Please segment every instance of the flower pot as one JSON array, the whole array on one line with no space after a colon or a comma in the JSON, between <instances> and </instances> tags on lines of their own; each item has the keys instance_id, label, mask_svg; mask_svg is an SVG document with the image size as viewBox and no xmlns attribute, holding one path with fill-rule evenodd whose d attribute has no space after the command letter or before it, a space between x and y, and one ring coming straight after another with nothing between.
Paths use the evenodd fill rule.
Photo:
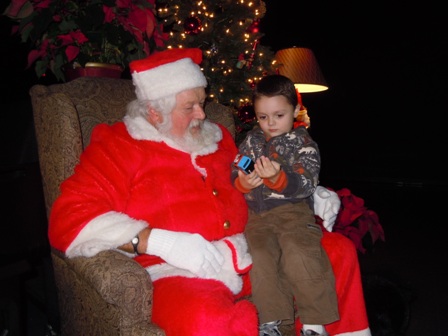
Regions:
<instances>
[{"instance_id":1,"label":"flower pot","mask_svg":"<svg viewBox=\"0 0 448 336\"><path fill-rule=\"evenodd\" d=\"M79 77L86 76L97 77L120 78L123 71L123 69L120 65L102 63L92 62L85 63L85 67L67 68L65 72L66 81L70 81Z\"/></svg>"}]
</instances>

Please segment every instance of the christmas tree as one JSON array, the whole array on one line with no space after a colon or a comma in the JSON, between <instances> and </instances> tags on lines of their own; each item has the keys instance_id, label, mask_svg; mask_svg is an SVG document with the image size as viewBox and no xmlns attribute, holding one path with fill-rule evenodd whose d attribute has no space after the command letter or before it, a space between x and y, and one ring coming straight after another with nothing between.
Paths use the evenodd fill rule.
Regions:
<instances>
[{"instance_id":1,"label":"christmas tree","mask_svg":"<svg viewBox=\"0 0 448 336\"><path fill-rule=\"evenodd\" d=\"M202 64L204 73L209 83L209 97L222 104L242 109L250 103L252 88L261 77L274 71L272 64L275 55L268 47L262 46L259 42L263 35L259 29L259 24L266 11L265 3L259 0L251 1L239 0L235 1L227 0L200 0L194 1L166 0L157 2L157 14L169 36L166 47L196 47L203 50L204 60Z\"/></svg>"}]
</instances>

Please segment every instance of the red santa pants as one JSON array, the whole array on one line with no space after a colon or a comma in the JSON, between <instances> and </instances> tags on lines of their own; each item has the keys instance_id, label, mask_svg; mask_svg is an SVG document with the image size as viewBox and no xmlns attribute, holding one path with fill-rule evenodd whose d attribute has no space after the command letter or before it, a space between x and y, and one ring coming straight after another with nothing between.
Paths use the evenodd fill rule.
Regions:
<instances>
[{"instance_id":1,"label":"red santa pants","mask_svg":"<svg viewBox=\"0 0 448 336\"><path fill-rule=\"evenodd\" d=\"M344 334L354 336L370 336L363 292L357 252L353 242L348 238L338 233L330 233L324 229L324 234L321 242L328 255L333 268L336 281L336 288L340 320L332 323L325 326L329 334L333 336ZM296 324L297 335L300 335L300 330L302 326L301 322L297 319Z\"/></svg>"},{"instance_id":2,"label":"red santa pants","mask_svg":"<svg viewBox=\"0 0 448 336\"><path fill-rule=\"evenodd\" d=\"M170 277L154 281L153 308L152 321L163 329L167 336L202 336L206 335L221 336L258 336L258 319L255 306L247 300L238 300L224 284L218 281L193 278L175 277Z\"/></svg>"}]
</instances>

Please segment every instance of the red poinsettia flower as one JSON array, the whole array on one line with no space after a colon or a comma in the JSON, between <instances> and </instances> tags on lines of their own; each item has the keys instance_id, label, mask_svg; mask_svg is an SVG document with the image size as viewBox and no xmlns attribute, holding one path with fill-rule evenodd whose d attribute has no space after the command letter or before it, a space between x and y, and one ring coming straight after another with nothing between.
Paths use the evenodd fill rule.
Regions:
<instances>
[{"instance_id":1,"label":"red poinsettia flower","mask_svg":"<svg viewBox=\"0 0 448 336\"><path fill-rule=\"evenodd\" d=\"M33 5L35 9L44 9L49 7L52 1L53 0L42 0L38 1L33 1Z\"/></svg>"},{"instance_id":2,"label":"red poinsettia flower","mask_svg":"<svg viewBox=\"0 0 448 336\"><path fill-rule=\"evenodd\" d=\"M349 189L344 188L336 192L341 200L341 208L338 215L338 224L344 227L350 225L358 218L363 214L366 209L364 206L364 200L352 194Z\"/></svg>"},{"instance_id":3,"label":"red poinsettia flower","mask_svg":"<svg viewBox=\"0 0 448 336\"><path fill-rule=\"evenodd\" d=\"M341 206L337 218L333 227L333 231L341 233L351 239L354 243L358 251L365 253L367 248L364 245L364 237L369 234L372 245L378 240L386 241L382 226L379 221L378 215L373 211L366 208L363 199L355 195L348 188L343 188L336 192L341 201Z\"/></svg>"},{"instance_id":4,"label":"red poinsettia flower","mask_svg":"<svg viewBox=\"0 0 448 336\"><path fill-rule=\"evenodd\" d=\"M83 66L88 62L95 62L116 64L124 68L133 60L145 57L157 49L163 49L169 35L163 32L163 24L157 20L155 0L116 0L104 1L88 0L79 1L75 0L11 0L9 4L3 13L15 22L11 32L20 34L23 42L29 42L31 49L28 58L28 66L35 65L35 70L38 77L42 76L49 70L54 74L57 80L64 81L65 77L64 72L67 67L78 66Z\"/></svg>"},{"instance_id":5,"label":"red poinsettia flower","mask_svg":"<svg viewBox=\"0 0 448 336\"><path fill-rule=\"evenodd\" d=\"M28 67L32 65L36 60L43 57L47 55L47 49L49 45L49 41L47 39L41 42L43 43L41 44L39 49L37 50L31 50L29 54L28 55Z\"/></svg>"}]
</instances>

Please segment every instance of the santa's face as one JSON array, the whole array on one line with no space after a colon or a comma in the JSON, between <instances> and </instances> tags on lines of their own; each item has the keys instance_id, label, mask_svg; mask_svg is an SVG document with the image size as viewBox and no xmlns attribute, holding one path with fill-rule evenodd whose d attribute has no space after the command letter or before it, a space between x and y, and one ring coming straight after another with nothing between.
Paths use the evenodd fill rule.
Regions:
<instances>
[{"instance_id":1,"label":"santa's face","mask_svg":"<svg viewBox=\"0 0 448 336\"><path fill-rule=\"evenodd\" d=\"M215 145L216 141L216 129L209 124L203 122L206 117L204 110L204 103L206 98L205 89L201 87L184 91L176 95L176 104L174 108L167 119L160 118L163 122L159 123L158 130L176 143L178 147L185 151L190 153L203 151L210 147Z\"/></svg>"},{"instance_id":2,"label":"santa's face","mask_svg":"<svg viewBox=\"0 0 448 336\"><path fill-rule=\"evenodd\" d=\"M201 131L202 120L204 120L206 116L204 110L204 105L206 97L205 89L201 87L187 90L181 92L176 95L176 104L171 114L171 126L169 133L174 137L180 138L189 135L195 138Z\"/></svg>"}]
</instances>

